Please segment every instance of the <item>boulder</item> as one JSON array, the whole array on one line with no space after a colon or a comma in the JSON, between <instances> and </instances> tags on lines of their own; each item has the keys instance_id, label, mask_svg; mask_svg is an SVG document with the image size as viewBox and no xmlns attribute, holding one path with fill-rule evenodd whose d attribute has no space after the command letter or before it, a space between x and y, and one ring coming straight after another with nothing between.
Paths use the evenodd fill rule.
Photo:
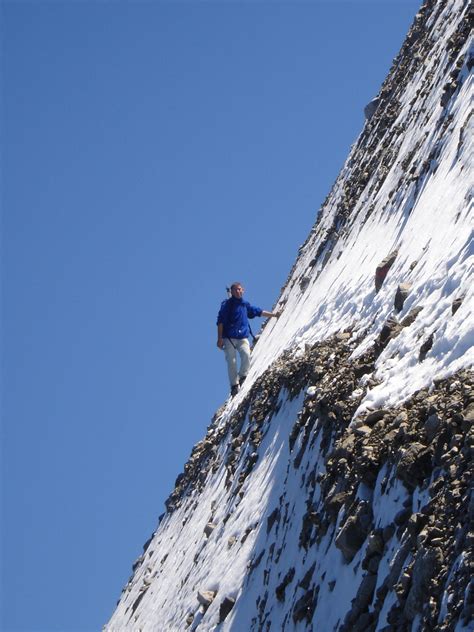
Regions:
<instances>
[{"instance_id":1,"label":"boulder","mask_svg":"<svg viewBox=\"0 0 474 632\"><path fill-rule=\"evenodd\" d=\"M208 537L209 537L216 527L217 525L211 522L210 522L205 526L204 531L205 535Z\"/></svg>"},{"instance_id":2,"label":"boulder","mask_svg":"<svg viewBox=\"0 0 474 632\"><path fill-rule=\"evenodd\" d=\"M437 414L435 413L428 417L424 425L424 427L428 441L431 442L435 437L439 430L441 426L441 422Z\"/></svg>"},{"instance_id":3,"label":"boulder","mask_svg":"<svg viewBox=\"0 0 474 632\"><path fill-rule=\"evenodd\" d=\"M362 612L368 607L372 600L375 589L377 582L377 576L369 573L364 576L364 577L358 589L353 608L358 610L358 612Z\"/></svg>"},{"instance_id":4,"label":"boulder","mask_svg":"<svg viewBox=\"0 0 474 632\"><path fill-rule=\"evenodd\" d=\"M356 378L361 378L363 375L368 374L373 372L375 367L373 363L362 363L360 364L355 364L354 367L354 373Z\"/></svg>"},{"instance_id":5,"label":"boulder","mask_svg":"<svg viewBox=\"0 0 474 632\"><path fill-rule=\"evenodd\" d=\"M417 307L412 308L408 314L401 322L402 327L407 327L411 325L416 319L419 314L423 309L423 306L419 306Z\"/></svg>"},{"instance_id":6,"label":"boulder","mask_svg":"<svg viewBox=\"0 0 474 632\"><path fill-rule=\"evenodd\" d=\"M380 262L376 269L375 278L375 287L377 293L381 288L389 270L392 266L398 254L398 250L394 250L384 259Z\"/></svg>"},{"instance_id":7,"label":"boulder","mask_svg":"<svg viewBox=\"0 0 474 632\"><path fill-rule=\"evenodd\" d=\"M402 526L406 524L412 515L412 511L408 508L404 508L397 512L394 518L394 523L398 526Z\"/></svg>"},{"instance_id":8,"label":"boulder","mask_svg":"<svg viewBox=\"0 0 474 632\"><path fill-rule=\"evenodd\" d=\"M231 611L235 604L235 599L231 597L225 597L220 606L219 615L219 623L222 623L226 618Z\"/></svg>"},{"instance_id":9,"label":"boulder","mask_svg":"<svg viewBox=\"0 0 474 632\"><path fill-rule=\"evenodd\" d=\"M311 278L307 276L305 276L300 279L299 285L301 292L304 292L310 284Z\"/></svg>"},{"instance_id":10,"label":"boulder","mask_svg":"<svg viewBox=\"0 0 474 632\"><path fill-rule=\"evenodd\" d=\"M456 298L452 303L452 315L454 315L460 307L463 301L464 297L465 296L463 296Z\"/></svg>"},{"instance_id":11,"label":"boulder","mask_svg":"<svg viewBox=\"0 0 474 632\"><path fill-rule=\"evenodd\" d=\"M346 492L340 492L333 495L328 498L325 503L325 507L326 511L329 515L332 522L336 521L338 514L341 508L346 502L350 493Z\"/></svg>"},{"instance_id":12,"label":"boulder","mask_svg":"<svg viewBox=\"0 0 474 632\"><path fill-rule=\"evenodd\" d=\"M435 334L431 333L427 340L421 345L419 355L419 362L423 362L425 359L428 352L429 352L433 345L434 335Z\"/></svg>"},{"instance_id":13,"label":"boulder","mask_svg":"<svg viewBox=\"0 0 474 632\"><path fill-rule=\"evenodd\" d=\"M206 608L208 608L214 600L217 593L216 591L209 590L205 590L203 591L198 591L197 596L197 598L198 602Z\"/></svg>"},{"instance_id":14,"label":"boulder","mask_svg":"<svg viewBox=\"0 0 474 632\"><path fill-rule=\"evenodd\" d=\"M421 548L416 555L413 571L411 586L403 611L404 617L411 622L422 609L423 604L427 597L433 589L432 584L432 580L439 574L444 560L444 556L441 548Z\"/></svg>"},{"instance_id":15,"label":"boulder","mask_svg":"<svg viewBox=\"0 0 474 632\"><path fill-rule=\"evenodd\" d=\"M431 452L425 445L415 442L403 451L396 469L396 474L410 489L414 489L418 485L422 483L424 479L430 472L432 468L432 457Z\"/></svg>"},{"instance_id":16,"label":"boulder","mask_svg":"<svg viewBox=\"0 0 474 632\"><path fill-rule=\"evenodd\" d=\"M377 422L384 418L388 411L383 409L378 409L380 410L376 410L369 413L365 420L365 425L370 426L368 427L373 427L375 424Z\"/></svg>"},{"instance_id":17,"label":"boulder","mask_svg":"<svg viewBox=\"0 0 474 632\"><path fill-rule=\"evenodd\" d=\"M370 531L372 523L372 510L370 504L363 500L357 507L354 513L349 516L341 528L335 540L335 544L342 552L347 562L351 562L354 557L361 547Z\"/></svg>"},{"instance_id":18,"label":"boulder","mask_svg":"<svg viewBox=\"0 0 474 632\"><path fill-rule=\"evenodd\" d=\"M470 402L463 412L463 420L466 424L466 429L467 429L474 424L474 402Z\"/></svg>"},{"instance_id":19,"label":"boulder","mask_svg":"<svg viewBox=\"0 0 474 632\"><path fill-rule=\"evenodd\" d=\"M399 335L403 327L395 318L390 317L384 324L380 333L378 342L381 349L385 348L389 341Z\"/></svg>"},{"instance_id":20,"label":"boulder","mask_svg":"<svg viewBox=\"0 0 474 632\"><path fill-rule=\"evenodd\" d=\"M399 312L403 309L404 303L409 294L411 289L411 285L406 283L402 283L398 286L394 302L394 307L397 312Z\"/></svg>"},{"instance_id":21,"label":"boulder","mask_svg":"<svg viewBox=\"0 0 474 632\"><path fill-rule=\"evenodd\" d=\"M379 529L370 534L368 541L366 552L366 556L371 556L377 554L382 554L384 550L383 530Z\"/></svg>"}]
</instances>

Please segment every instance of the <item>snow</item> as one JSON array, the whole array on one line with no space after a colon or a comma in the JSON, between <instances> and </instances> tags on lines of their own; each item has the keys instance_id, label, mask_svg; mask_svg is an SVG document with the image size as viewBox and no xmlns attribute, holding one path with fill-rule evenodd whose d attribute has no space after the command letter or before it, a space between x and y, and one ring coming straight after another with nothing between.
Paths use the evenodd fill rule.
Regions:
<instances>
[{"instance_id":1,"label":"snow","mask_svg":"<svg viewBox=\"0 0 474 632\"><path fill-rule=\"evenodd\" d=\"M376 377L383 382L361 405L361 411L372 406L394 405L410 396L414 391L431 384L433 376L446 377L463 367L472 365L474 332L472 275L474 260L472 185L469 175L469 156L472 152L472 135L465 134L464 161L458 158L458 146L461 130L470 117L470 96L472 92L472 76L463 83L458 96L448 108L454 119L439 141L437 168L428 171L416 196L414 183L390 199L390 193L396 189L403 172L401 163L417 143L422 143L417 155L420 164L430 156L439 126L435 125L440 114L439 91L434 92L427 107L431 113L430 119L421 130L415 120L405 133L399 148L399 156L378 194L375 208L366 222L363 208L366 203L363 197L353 213L356 218L347 237L342 236L319 277L316 269L306 291L302 293L297 282L289 292L283 314L277 322L272 321L267 325L255 350L250 385L284 349L302 348L352 325L358 332L369 331L355 355L367 349L388 317L394 315L391 306L399 283L410 282L412 290L398 319L402 320L414 306L422 306L423 310L413 325L404 329L398 338L391 342L378 360ZM375 295L374 276L376 265L395 248L400 252L380 292ZM308 262L314 253L314 245L310 240L293 273L293 280L307 275ZM417 362L420 344L431 332L435 334L433 347L424 363ZM333 191L333 203L326 212L329 223L332 208L337 205L350 156ZM410 111L408 106L414 97L418 83L414 82L411 90L406 93L404 116ZM464 301L455 316L450 315L452 300L464 295ZM398 358L396 364L389 361L394 357ZM418 262L412 271L409 266Z\"/></svg>"},{"instance_id":2,"label":"snow","mask_svg":"<svg viewBox=\"0 0 474 632\"><path fill-rule=\"evenodd\" d=\"M317 265L310 266L325 230L330 227L357 156L350 154L332 190L320 222L301 251L291 277L280 298L281 318L269 320L253 352L251 370L239 394L229 401L219 420L219 428L224 428L257 378L286 350L297 356L308 346L348 327L359 342L352 356L358 357L373 344L387 318L395 316L400 323L414 307L423 307L416 320L387 345L378 358L374 376L379 384L366 392L355 416L367 410L395 406L417 391L474 363L472 188L469 159L472 154L472 134L467 134L473 79L464 73L465 80L444 111L439 104L447 65L445 43L456 28L456 20L433 20L433 28L439 31L433 45L442 62L421 67L404 94L397 124L406 126L392 146L398 155L373 199L370 192L378 173L372 173L350 216L348 225L333 237L334 249L327 245ZM302 518L307 510L308 491L301 472L325 472L318 424L311 430L316 439L308 444L299 470L292 464L300 446L301 432L291 454L287 440L306 397L317 397L318 388L310 384L292 401L284 391L280 395L278 411L263 424L264 439L258 449L258 459L242 488L242 497L233 494L239 468L230 489L226 489L225 453L231 438L225 438L220 447L221 464L215 472L211 472L201 493L192 492L177 510L163 519L142 565L126 588L106 631L181 632L190 613L195 614L188 631L258 630L251 620L256 617L265 592L269 595L266 609L273 630L304 629L305 625L294 625L286 607L275 598L275 591L291 567L297 570L285 593L299 598L305 591L296 583L315 564L313 580L320 588L313 624L315 629L338 630L365 573L361 566L365 545L348 564L333 543L338 525L331 525L326 534L303 555L299 546ZM373 491L361 485L357 491L358 499L371 499L376 528L390 525L410 495L387 464L381 468ZM391 571L402 544L395 534L387 545L380 563L376 591ZM399 253L379 292L375 293L374 276L377 264L396 248ZM429 163L428 171L416 181L407 177L402 163L415 149L416 172ZM427 72L433 72L436 86L423 103L413 102ZM393 303L398 284L409 283L412 287L401 313L395 313ZM195 597L200 589L218 591L205 616ZM224 596L236 598L236 604L224 623L219 624L219 607ZM397 597L391 591L384 602L376 630L381 630ZM429 500L428 489L416 489L413 495L413 511L419 511ZM420 345L433 333L433 345L423 362L419 361ZM322 490L317 483L310 497L315 511L323 503ZM267 519L278 506L284 515L267 534ZM460 10L462 0L454 0L444 10L447 17ZM133 614L133 606L146 583L150 585ZM440 620L446 615L450 596L445 592ZM207 538L203 530L211 518L216 527ZM453 116L446 128L441 132L442 114ZM463 296L461 307L452 315L452 302ZM303 276L310 280L304 292L299 282ZM367 384L369 376L363 376L357 387ZM458 148L463 127L464 146ZM436 159L430 158L434 146L437 150ZM244 429L252 423L247 417ZM459 623L456 630L467 629Z\"/></svg>"}]
</instances>

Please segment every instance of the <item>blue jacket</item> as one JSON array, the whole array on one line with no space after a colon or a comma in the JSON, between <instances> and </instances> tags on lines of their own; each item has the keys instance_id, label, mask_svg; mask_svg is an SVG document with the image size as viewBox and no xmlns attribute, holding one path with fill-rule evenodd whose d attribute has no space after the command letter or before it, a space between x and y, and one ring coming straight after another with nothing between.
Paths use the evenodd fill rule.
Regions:
<instances>
[{"instance_id":1,"label":"blue jacket","mask_svg":"<svg viewBox=\"0 0 474 632\"><path fill-rule=\"evenodd\" d=\"M223 323L223 337L241 339L249 337L250 333L249 327L248 318L260 317L262 313L262 309L251 305L250 303L242 299L232 297L222 302L222 304L217 319L217 325Z\"/></svg>"}]
</instances>

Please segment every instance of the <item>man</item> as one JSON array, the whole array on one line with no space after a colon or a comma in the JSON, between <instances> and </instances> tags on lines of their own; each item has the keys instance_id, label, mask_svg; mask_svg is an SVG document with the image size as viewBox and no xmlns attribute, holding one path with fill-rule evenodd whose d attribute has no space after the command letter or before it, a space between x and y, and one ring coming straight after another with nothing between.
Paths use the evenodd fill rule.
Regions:
<instances>
[{"instance_id":1,"label":"man","mask_svg":"<svg viewBox=\"0 0 474 632\"><path fill-rule=\"evenodd\" d=\"M269 312L253 306L248 302L243 300L244 289L240 282L234 282L231 287L231 297L222 303L217 319L217 345L219 349L224 350L226 358L231 389L231 396L235 396L239 390L239 386L243 384L250 367L250 347L248 339L250 332L248 318L261 317L279 317L278 313ZM240 372L237 368L237 351L240 356Z\"/></svg>"}]
</instances>

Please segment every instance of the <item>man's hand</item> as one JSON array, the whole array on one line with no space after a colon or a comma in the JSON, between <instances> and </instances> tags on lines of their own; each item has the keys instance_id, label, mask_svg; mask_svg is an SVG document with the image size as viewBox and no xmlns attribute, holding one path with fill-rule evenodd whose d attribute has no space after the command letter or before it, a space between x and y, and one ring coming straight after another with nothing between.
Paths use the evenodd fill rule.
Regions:
<instances>
[{"instance_id":1,"label":"man's hand","mask_svg":"<svg viewBox=\"0 0 474 632\"><path fill-rule=\"evenodd\" d=\"M271 317L278 318L279 318L281 314L281 312L269 312L264 310L263 312L262 310L262 316L268 318L273 318Z\"/></svg>"},{"instance_id":2,"label":"man's hand","mask_svg":"<svg viewBox=\"0 0 474 632\"><path fill-rule=\"evenodd\" d=\"M224 344L225 346L224 339L222 338L218 338L217 343L217 347L222 350L224 349Z\"/></svg>"}]
</instances>

